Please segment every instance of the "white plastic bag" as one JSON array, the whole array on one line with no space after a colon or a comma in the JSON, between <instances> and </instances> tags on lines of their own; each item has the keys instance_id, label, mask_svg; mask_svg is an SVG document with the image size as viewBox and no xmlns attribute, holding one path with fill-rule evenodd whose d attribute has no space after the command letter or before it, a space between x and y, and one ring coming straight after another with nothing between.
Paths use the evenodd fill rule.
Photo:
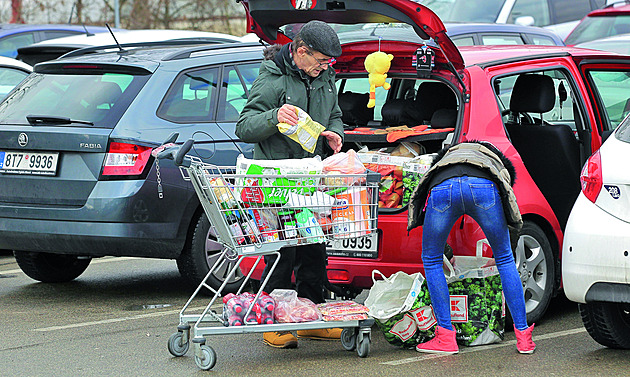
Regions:
<instances>
[{"instance_id":1,"label":"white plastic bag","mask_svg":"<svg viewBox=\"0 0 630 377\"><path fill-rule=\"evenodd\" d=\"M424 278L422 274L416 273L410 275L400 271L387 278L378 270L373 270L372 275L373 285L364 304L369 310L370 316L382 320L386 320L397 314L407 311L411 308L421 288ZM379 274L384 280L376 280L376 274Z\"/></svg>"}]
</instances>

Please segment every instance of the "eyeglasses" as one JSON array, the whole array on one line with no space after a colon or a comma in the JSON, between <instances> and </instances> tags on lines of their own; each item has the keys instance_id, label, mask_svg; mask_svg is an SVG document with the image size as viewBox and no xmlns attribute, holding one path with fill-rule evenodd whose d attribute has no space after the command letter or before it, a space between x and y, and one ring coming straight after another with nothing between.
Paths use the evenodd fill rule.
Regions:
<instances>
[{"instance_id":1,"label":"eyeglasses","mask_svg":"<svg viewBox=\"0 0 630 377\"><path fill-rule=\"evenodd\" d=\"M336 59L334 57L327 59L318 59L314 56L310 50L306 49L306 52L312 57L316 60L317 64L321 67L322 67L326 65L331 66L336 63Z\"/></svg>"}]
</instances>

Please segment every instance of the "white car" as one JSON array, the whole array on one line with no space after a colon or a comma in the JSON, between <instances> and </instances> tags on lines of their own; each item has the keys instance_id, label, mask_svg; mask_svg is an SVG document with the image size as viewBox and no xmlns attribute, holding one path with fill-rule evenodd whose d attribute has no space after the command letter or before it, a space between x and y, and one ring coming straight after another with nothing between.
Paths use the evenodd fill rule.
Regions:
<instances>
[{"instance_id":1,"label":"white car","mask_svg":"<svg viewBox=\"0 0 630 377\"><path fill-rule=\"evenodd\" d=\"M582 190L574 205L566 226L562 254L562 273L564 292L569 299L579 303L579 308L585 328L594 340L606 347L630 349L630 172L628 168L628 162L630 158L630 117L626 117L623 121L597 152L592 155L584 166L580 178Z\"/></svg>"},{"instance_id":2,"label":"white car","mask_svg":"<svg viewBox=\"0 0 630 377\"><path fill-rule=\"evenodd\" d=\"M241 38L229 34L188 30L177 30L154 29L150 30L114 30L115 41L110 32L77 35L39 42L18 49L18 59L32 65L41 62L58 58L66 53L83 48L105 46L113 46L117 43L128 45L132 44L139 45L145 43L169 41L176 43L236 43L241 42Z\"/></svg>"},{"instance_id":3,"label":"white car","mask_svg":"<svg viewBox=\"0 0 630 377\"><path fill-rule=\"evenodd\" d=\"M0 100L4 99L11 90L32 72L32 66L12 58L0 56Z\"/></svg>"}]
</instances>

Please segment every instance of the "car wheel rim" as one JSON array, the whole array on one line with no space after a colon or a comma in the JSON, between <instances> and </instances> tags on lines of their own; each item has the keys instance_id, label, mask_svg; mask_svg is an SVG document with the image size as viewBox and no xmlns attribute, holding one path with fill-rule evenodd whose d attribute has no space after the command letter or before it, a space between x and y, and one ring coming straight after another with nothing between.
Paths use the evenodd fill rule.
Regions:
<instances>
[{"instance_id":1,"label":"car wheel rim","mask_svg":"<svg viewBox=\"0 0 630 377\"><path fill-rule=\"evenodd\" d=\"M526 311L529 313L535 309L542 301L547 288L547 263L543 248L540 244L534 237L527 235L522 235L519 239L515 254L515 261L517 268L523 287L526 307Z\"/></svg>"},{"instance_id":2,"label":"car wheel rim","mask_svg":"<svg viewBox=\"0 0 630 377\"><path fill-rule=\"evenodd\" d=\"M207 236L205 245L207 266L211 269L221 254L224 247L217 239L215 228L211 225ZM213 276L220 281L224 281L232 268L233 268L237 261L233 260L223 259L223 260L213 273ZM227 281L229 283L233 283L242 279L243 275L239 268L233 277Z\"/></svg>"}]
</instances>

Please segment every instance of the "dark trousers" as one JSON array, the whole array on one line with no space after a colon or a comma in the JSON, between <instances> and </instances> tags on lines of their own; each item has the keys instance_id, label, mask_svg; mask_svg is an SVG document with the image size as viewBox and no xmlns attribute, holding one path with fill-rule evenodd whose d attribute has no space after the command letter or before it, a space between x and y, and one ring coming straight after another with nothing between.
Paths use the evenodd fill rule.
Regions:
<instances>
[{"instance_id":1,"label":"dark trousers","mask_svg":"<svg viewBox=\"0 0 630 377\"><path fill-rule=\"evenodd\" d=\"M292 279L292 275L295 270L296 290L299 297L308 298L316 304L324 302L324 286L327 260L325 244L314 244L292 247L287 247L280 250L280 259L268 282L264 290L269 293L276 289L293 289ZM268 273L276 258L276 255L266 255L264 258L266 264L262 278L264 280Z\"/></svg>"}]
</instances>

